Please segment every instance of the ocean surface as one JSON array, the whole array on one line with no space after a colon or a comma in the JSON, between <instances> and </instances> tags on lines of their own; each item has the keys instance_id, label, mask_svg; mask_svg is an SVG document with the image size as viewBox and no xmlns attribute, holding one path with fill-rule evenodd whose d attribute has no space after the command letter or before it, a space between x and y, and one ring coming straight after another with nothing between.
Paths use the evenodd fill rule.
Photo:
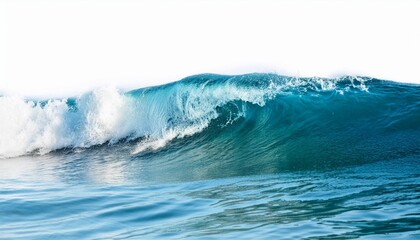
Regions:
<instances>
[{"instance_id":1,"label":"ocean surface","mask_svg":"<svg viewBox=\"0 0 420 240\"><path fill-rule=\"evenodd\" d=\"M32 100L9 96L0 96L0 239L297 239L420 239L420 85L400 83L363 77L343 77L334 79L312 78L296 78L271 74L254 73L232 76L209 74L196 75L165 85L124 92L114 88L99 88L76 98Z\"/></svg>"}]
</instances>

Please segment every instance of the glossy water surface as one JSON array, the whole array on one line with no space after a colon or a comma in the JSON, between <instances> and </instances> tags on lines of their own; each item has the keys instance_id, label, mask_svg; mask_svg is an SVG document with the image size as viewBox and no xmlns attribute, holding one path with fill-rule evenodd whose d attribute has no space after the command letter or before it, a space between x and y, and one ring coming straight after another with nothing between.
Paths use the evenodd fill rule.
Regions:
<instances>
[{"instance_id":1,"label":"glossy water surface","mask_svg":"<svg viewBox=\"0 0 420 240\"><path fill-rule=\"evenodd\" d=\"M360 237L364 239L418 239L420 235L420 159L411 158L382 161L358 166L342 167L325 171L296 171L265 175L258 175L180 182L149 182L145 179L135 179L133 165L141 169L141 163L121 162L117 159L70 159L64 163L59 158L38 157L0 161L1 176L0 185L0 236L4 239L78 239L82 238L97 239L193 238L218 239L222 238L305 239L352 239Z\"/></svg>"}]
</instances>

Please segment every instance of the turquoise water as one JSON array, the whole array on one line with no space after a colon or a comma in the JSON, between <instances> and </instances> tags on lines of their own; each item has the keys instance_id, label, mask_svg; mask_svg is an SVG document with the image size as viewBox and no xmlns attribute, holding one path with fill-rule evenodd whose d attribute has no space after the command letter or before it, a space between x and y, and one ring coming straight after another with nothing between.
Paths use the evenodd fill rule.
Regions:
<instances>
[{"instance_id":1,"label":"turquoise water","mask_svg":"<svg viewBox=\"0 0 420 240\"><path fill-rule=\"evenodd\" d=\"M195 76L163 86L136 90L124 93L113 89L99 89L78 98L37 101L0 97L0 119L2 123L0 141L0 239L139 239L162 238L221 239L420 239L420 86L358 77L348 77L337 79L298 79L270 74L256 74L228 76L206 74Z\"/></svg>"}]
</instances>

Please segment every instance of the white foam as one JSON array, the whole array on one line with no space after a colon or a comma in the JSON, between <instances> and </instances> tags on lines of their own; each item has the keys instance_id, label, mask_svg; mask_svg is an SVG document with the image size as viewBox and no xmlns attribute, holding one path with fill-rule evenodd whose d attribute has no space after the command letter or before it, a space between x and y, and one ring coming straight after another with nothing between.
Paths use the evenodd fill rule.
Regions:
<instances>
[{"instance_id":1,"label":"white foam","mask_svg":"<svg viewBox=\"0 0 420 240\"><path fill-rule=\"evenodd\" d=\"M123 132L124 128L119 128L125 108L122 95L119 94L117 90L108 88L102 88L85 95L77 100L78 106L78 110L73 112L67 104L67 100L50 100L43 106L32 101L28 101L15 97L0 97L0 157L11 157L20 155L37 150L40 153L45 153L49 151L66 147L87 147L109 141L114 141L122 137L125 133Z\"/></svg>"}]
</instances>

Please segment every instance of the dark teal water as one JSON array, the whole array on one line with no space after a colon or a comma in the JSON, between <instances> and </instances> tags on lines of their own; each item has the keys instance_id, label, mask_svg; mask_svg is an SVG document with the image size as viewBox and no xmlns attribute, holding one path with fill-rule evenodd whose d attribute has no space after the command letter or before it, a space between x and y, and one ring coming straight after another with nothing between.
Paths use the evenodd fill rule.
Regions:
<instances>
[{"instance_id":1,"label":"dark teal water","mask_svg":"<svg viewBox=\"0 0 420 240\"><path fill-rule=\"evenodd\" d=\"M168 85L122 93L105 90L95 91L79 98L36 102L15 100L0 96L0 120L3 124L0 147L0 239L146 239L154 238L233 239L420 239L420 86L365 78L317 79L297 79L268 74L252 74L238 76L198 75Z\"/></svg>"}]
</instances>

